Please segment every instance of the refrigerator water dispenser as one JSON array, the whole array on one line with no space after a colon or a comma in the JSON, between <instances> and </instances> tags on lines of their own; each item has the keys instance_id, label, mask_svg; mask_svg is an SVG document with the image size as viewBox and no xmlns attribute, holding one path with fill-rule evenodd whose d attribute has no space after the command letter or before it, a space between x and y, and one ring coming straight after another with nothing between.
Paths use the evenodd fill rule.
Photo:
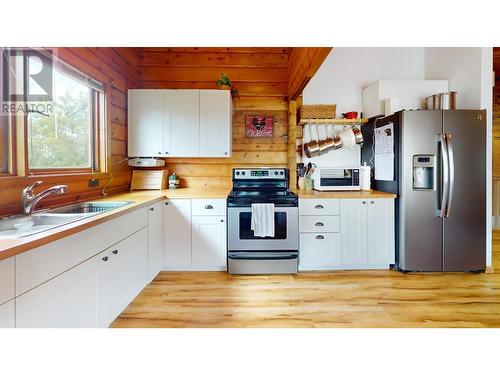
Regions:
<instances>
[{"instance_id":1,"label":"refrigerator water dispenser","mask_svg":"<svg viewBox=\"0 0 500 375\"><path fill-rule=\"evenodd\" d=\"M413 155L413 190L435 190L435 155Z\"/></svg>"}]
</instances>

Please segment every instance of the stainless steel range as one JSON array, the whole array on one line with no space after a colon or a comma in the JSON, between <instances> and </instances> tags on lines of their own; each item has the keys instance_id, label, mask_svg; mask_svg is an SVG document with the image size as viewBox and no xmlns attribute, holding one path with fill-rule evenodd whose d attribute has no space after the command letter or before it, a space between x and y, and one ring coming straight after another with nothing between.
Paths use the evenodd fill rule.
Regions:
<instances>
[{"instance_id":1,"label":"stainless steel range","mask_svg":"<svg viewBox=\"0 0 500 375\"><path fill-rule=\"evenodd\" d=\"M233 170L233 189L227 198L228 210L228 271L232 274L263 274L296 273L298 269L298 196L288 190L288 170L284 168L240 168ZM253 203L274 203L274 237L256 237L251 227L252 207Z\"/></svg>"}]
</instances>

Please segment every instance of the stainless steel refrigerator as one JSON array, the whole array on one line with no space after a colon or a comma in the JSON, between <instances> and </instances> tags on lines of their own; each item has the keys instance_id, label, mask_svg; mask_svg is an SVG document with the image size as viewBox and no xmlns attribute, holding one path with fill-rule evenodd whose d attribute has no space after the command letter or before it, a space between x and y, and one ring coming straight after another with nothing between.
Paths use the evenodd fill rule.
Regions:
<instances>
[{"instance_id":1,"label":"stainless steel refrigerator","mask_svg":"<svg viewBox=\"0 0 500 375\"><path fill-rule=\"evenodd\" d=\"M394 173L392 181L373 179L372 186L377 189L398 194L396 202L396 268L401 271L484 271L486 246L486 110L423 110L419 111L401 111L389 116L371 120L363 130L366 142L362 150L362 160L374 164L374 130L392 123L394 142Z\"/></svg>"}]
</instances>

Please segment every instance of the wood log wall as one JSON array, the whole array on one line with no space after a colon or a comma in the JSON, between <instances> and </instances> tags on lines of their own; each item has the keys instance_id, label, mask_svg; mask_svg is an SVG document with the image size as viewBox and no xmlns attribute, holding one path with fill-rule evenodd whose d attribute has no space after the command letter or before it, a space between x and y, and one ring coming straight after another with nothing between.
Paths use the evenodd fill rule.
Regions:
<instances>
[{"instance_id":1,"label":"wood log wall","mask_svg":"<svg viewBox=\"0 0 500 375\"><path fill-rule=\"evenodd\" d=\"M242 166L287 166L288 132L288 48L141 48L141 87L146 88L192 88L205 89L216 88L215 83L223 71L228 75L239 92L239 97L233 98L232 145L232 158L170 158L166 159L168 169L177 173L181 178L181 185L211 188L227 188L231 186L231 172L233 167ZM245 137L245 117L252 114L261 115L273 115L275 120L272 139L253 139Z\"/></svg>"},{"instance_id":2,"label":"wood log wall","mask_svg":"<svg viewBox=\"0 0 500 375\"><path fill-rule=\"evenodd\" d=\"M228 74L239 91L239 96L233 99L233 138L231 158L167 158L167 168L181 175L181 185L211 188L228 188L231 184L231 169L238 166L288 166L288 98L291 93L297 96L332 48L226 48L57 48L57 53L60 58L93 78L104 83L107 102L107 130L112 164L127 157L127 90L131 88L194 88L201 89L216 88L215 83L222 72ZM40 207L69 203L100 196L102 187L108 180L109 176L99 175L100 184L99 188L89 188L87 175L79 177L51 176L38 178L44 181L43 189L52 184L64 183L69 185L69 193L63 196L49 197ZM8 177L0 179L0 216L21 212L20 195L22 188L33 181L34 177ZM245 137L245 117L253 114L274 116L275 122L272 139L251 139ZM129 190L131 171L126 163L109 165L114 177L107 191L114 192Z\"/></svg>"},{"instance_id":3,"label":"wood log wall","mask_svg":"<svg viewBox=\"0 0 500 375\"><path fill-rule=\"evenodd\" d=\"M107 102L107 123L111 161L115 162L126 157L127 153L127 89L132 88L138 88L140 84L140 56L139 49L131 48L55 48L58 57L90 76L104 83ZM103 185L109 180L108 176L99 175L100 186L96 188L88 188L89 175L85 176L77 177L52 176L36 178L30 177L8 177L0 179L0 215L12 214L21 212L20 198L21 190L36 179L43 180L44 184L37 189L42 190L53 184L63 183L68 185L69 192L63 196L48 197L40 207L89 199L100 196ZM110 165L113 175L113 179L109 185L108 191L112 192L128 190L132 173L127 163Z\"/></svg>"}]
</instances>

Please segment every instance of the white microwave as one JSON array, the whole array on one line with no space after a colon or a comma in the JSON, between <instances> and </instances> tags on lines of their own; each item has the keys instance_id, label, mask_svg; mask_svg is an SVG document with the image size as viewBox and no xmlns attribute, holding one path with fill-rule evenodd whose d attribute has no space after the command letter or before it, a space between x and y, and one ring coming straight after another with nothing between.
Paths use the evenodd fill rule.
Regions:
<instances>
[{"instance_id":1,"label":"white microwave","mask_svg":"<svg viewBox=\"0 0 500 375\"><path fill-rule=\"evenodd\" d=\"M360 190L360 168L329 167L325 167L323 168L317 168L312 175L314 182L314 189L321 191L340 191L344 190L349 191L356 190Z\"/></svg>"}]
</instances>

